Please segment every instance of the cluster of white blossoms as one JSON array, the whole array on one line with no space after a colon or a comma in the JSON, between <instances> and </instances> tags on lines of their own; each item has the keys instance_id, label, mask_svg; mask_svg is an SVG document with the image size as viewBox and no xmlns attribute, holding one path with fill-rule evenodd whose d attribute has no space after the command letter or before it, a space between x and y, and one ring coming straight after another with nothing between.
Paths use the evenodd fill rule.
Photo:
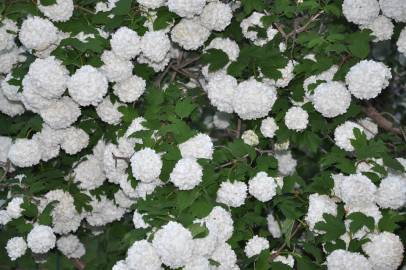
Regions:
<instances>
[{"instance_id":1,"label":"cluster of white blossoms","mask_svg":"<svg viewBox=\"0 0 406 270\"><path fill-rule=\"evenodd\" d=\"M376 38L372 41L377 42L391 39L394 32L394 25L392 21L399 22L406 22L406 3L401 0L344 0L342 7L344 15L348 21L357 24L362 29L368 29L372 31L372 35ZM400 53L406 54L404 47L405 46L404 37L400 34L398 41L398 49Z\"/></svg>"},{"instance_id":2,"label":"cluster of white blossoms","mask_svg":"<svg viewBox=\"0 0 406 270\"><path fill-rule=\"evenodd\" d=\"M269 248L269 243L267 239L263 237L260 237L256 235L248 241L246 245L244 250L247 257L252 257L261 253L261 251Z\"/></svg>"},{"instance_id":3,"label":"cluster of white blossoms","mask_svg":"<svg viewBox=\"0 0 406 270\"><path fill-rule=\"evenodd\" d=\"M209 215L199 220L195 220L194 223L204 225L208 230L208 234L202 238L193 238L191 232L181 224L172 220L153 233L152 241L146 240L135 241L127 251L127 255L125 259L117 262L112 268L116 270L131 269L162 269L162 264L172 269L178 268L189 269L211 269L212 265L209 261L214 261L219 267L214 269L239 269L236 264L237 260L236 254L226 242L231 236L234 229L231 214L222 207L217 206L212 209ZM252 248L256 253L257 245L253 244ZM269 247L269 245L261 248L261 250Z\"/></svg>"}]
</instances>

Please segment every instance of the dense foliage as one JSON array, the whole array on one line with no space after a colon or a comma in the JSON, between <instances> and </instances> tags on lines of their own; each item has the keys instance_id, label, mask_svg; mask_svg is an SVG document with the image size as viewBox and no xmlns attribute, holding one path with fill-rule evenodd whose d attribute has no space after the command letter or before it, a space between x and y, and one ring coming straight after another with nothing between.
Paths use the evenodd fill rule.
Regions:
<instances>
[{"instance_id":1,"label":"dense foliage","mask_svg":"<svg viewBox=\"0 0 406 270\"><path fill-rule=\"evenodd\" d=\"M406 1L402 0L89 0L4 0L0 5L0 269L76 269L153 270L157 269L216 270L254 269L344 270L357 269L389 270L404 269L403 247L406 242L406 113Z\"/></svg>"}]
</instances>

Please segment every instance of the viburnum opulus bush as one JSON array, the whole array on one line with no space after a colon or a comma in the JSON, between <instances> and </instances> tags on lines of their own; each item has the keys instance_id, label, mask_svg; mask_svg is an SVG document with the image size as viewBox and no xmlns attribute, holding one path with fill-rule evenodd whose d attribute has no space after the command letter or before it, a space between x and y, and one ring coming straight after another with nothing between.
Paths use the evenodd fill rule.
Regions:
<instances>
[{"instance_id":1,"label":"viburnum opulus bush","mask_svg":"<svg viewBox=\"0 0 406 270\"><path fill-rule=\"evenodd\" d=\"M402 125L406 123L406 25L406 0L400 0L127 0L3 0L0 4L0 261L0 269L86 269L147 270L170 269L199 270L273 269L384 270L402 269L406 227L406 131Z\"/></svg>"}]
</instances>

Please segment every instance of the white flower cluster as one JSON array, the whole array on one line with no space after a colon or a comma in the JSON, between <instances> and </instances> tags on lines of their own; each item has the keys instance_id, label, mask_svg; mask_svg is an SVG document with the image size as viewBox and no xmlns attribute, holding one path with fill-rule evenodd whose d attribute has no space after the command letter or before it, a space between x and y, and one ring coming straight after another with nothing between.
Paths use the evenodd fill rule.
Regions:
<instances>
[{"instance_id":1,"label":"white flower cluster","mask_svg":"<svg viewBox=\"0 0 406 270\"><path fill-rule=\"evenodd\" d=\"M217 197L216 201L220 203L222 203L230 207L239 207L245 203L245 200L247 196L247 186L244 182L238 181L231 182L229 181L225 181L221 183L220 187L217 192Z\"/></svg>"},{"instance_id":2,"label":"white flower cluster","mask_svg":"<svg viewBox=\"0 0 406 270\"><path fill-rule=\"evenodd\" d=\"M14 66L19 62L25 61L26 58L22 54L24 50L22 48L18 48L16 42L15 44L15 39L19 30L15 22L9 19L3 19L0 28L0 74L6 74L10 72Z\"/></svg>"},{"instance_id":3,"label":"white flower cluster","mask_svg":"<svg viewBox=\"0 0 406 270\"><path fill-rule=\"evenodd\" d=\"M56 0L56 3L48 6L43 6L39 1L38 3L38 7L41 12L47 17L56 22L64 22L69 20L72 16L74 8L73 0Z\"/></svg>"},{"instance_id":4,"label":"white flower cluster","mask_svg":"<svg viewBox=\"0 0 406 270\"><path fill-rule=\"evenodd\" d=\"M276 194L276 189L277 185L275 180L274 179L274 178L268 176L266 172L258 172L257 175L248 182L249 187L248 189L249 193L253 196L258 200L262 202L266 202L272 199Z\"/></svg>"},{"instance_id":5,"label":"white flower cluster","mask_svg":"<svg viewBox=\"0 0 406 270\"><path fill-rule=\"evenodd\" d=\"M63 236L58 239L56 243L57 248L67 257L70 258L78 258L82 257L85 253L85 248L83 244L80 241L77 236L71 234L69 235Z\"/></svg>"},{"instance_id":6,"label":"white flower cluster","mask_svg":"<svg viewBox=\"0 0 406 270\"><path fill-rule=\"evenodd\" d=\"M404 55L406 55L406 26L401 32L397 42L396 44L397 44L398 51Z\"/></svg>"},{"instance_id":7,"label":"white flower cluster","mask_svg":"<svg viewBox=\"0 0 406 270\"><path fill-rule=\"evenodd\" d=\"M27 244L29 248L30 248L32 252L42 254L47 252L53 248L55 247L56 241L56 237L53 231L49 226L41 225L34 225L34 228L28 233L27 238Z\"/></svg>"},{"instance_id":8,"label":"white flower cluster","mask_svg":"<svg viewBox=\"0 0 406 270\"><path fill-rule=\"evenodd\" d=\"M212 269L208 260L212 260L219 264L219 269L239 269L236 265L236 254L226 242L231 236L233 232L233 221L230 213L220 207L216 206L212 210L209 215L200 220L196 220L193 222L206 226L209 232L206 237L193 239L192 233L181 224L173 221L169 222L154 233L152 242L145 240L135 241L132 246L128 249L126 258L116 263L113 269L162 269L162 264L172 269L183 267L183 269Z\"/></svg>"},{"instance_id":9,"label":"white flower cluster","mask_svg":"<svg viewBox=\"0 0 406 270\"><path fill-rule=\"evenodd\" d=\"M255 131L251 130L247 130L242 134L241 138L244 142L245 143L251 146L255 146L259 144L259 139Z\"/></svg>"},{"instance_id":10,"label":"white flower cluster","mask_svg":"<svg viewBox=\"0 0 406 270\"><path fill-rule=\"evenodd\" d=\"M370 99L374 98L380 94L382 90L386 88L389 84L389 80L392 78L391 71L386 65L380 62L376 62L372 60L364 60L353 66L347 74L345 79L348 86L348 90L357 98L362 99Z\"/></svg>"},{"instance_id":11,"label":"white flower cluster","mask_svg":"<svg viewBox=\"0 0 406 270\"><path fill-rule=\"evenodd\" d=\"M261 252L262 251L269 248L269 243L267 239L263 237L260 237L256 235L248 241L246 245L244 250L247 257L252 257L256 255L259 255Z\"/></svg>"},{"instance_id":12,"label":"white flower cluster","mask_svg":"<svg viewBox=\"0 0 406 270\"><path fill-rule=\"evenodd\" d=\"M286 113L285 118L285 124L287 128L298 132L303 131L307 126L309 121L308 118L309 117L307 111L306 111L300 107L296 106L290 108L289 109Z\"/></svg>"},{"instance_id":13,"label":"white flower cluster","mask_svg":"<svg viewBox=\"0 0 406 270\"><path fill-rule=\"evenodd\" d=\"M334 216L337 215L337 206L333 199L326 195L320 195L316 193L309 195L309 205L307 214L305 218L306 223L309 225L310 230L314 230L314 226L319 222L324 220L323 214L330 214ZM316 232L318 232L317 229Z\"/></svg>"},{"instance_id":14,"label":"white flower cluster","mask_svg":"<svg viewBox=\"0 0 406 270\"><path fill-rule=\"evenodd\" d=\"M263 28L264 28L264 26L261 20L264 15L265 17L265 14L257 12L253 12L251 15L243 20L240 25L243 33L244 37L251 41L256 45L259 46L263 46L267 43L273 39L278 32L277 30L270 26L266 29L266 37L263 38L258 36L258 32L250 29L254 27Z\"/></svg>"}]
</instances>

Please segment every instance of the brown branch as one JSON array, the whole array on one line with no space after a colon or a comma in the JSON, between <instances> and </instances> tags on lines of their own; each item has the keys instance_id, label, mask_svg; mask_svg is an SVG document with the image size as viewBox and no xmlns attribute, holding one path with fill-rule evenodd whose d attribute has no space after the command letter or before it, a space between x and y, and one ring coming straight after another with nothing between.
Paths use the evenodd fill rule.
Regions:
<instances>
[{"instance_id":1,"label":"brown branch","mask_svg":"<svg viewBox=\"0 0 406 270\"><path fill-rule=\"evenodd\" d=\"M272 262L283 250L287 245L287 244L285 241L283 245L282 243L282 246L277 249L276 252L272 253L270 258L269 259L270 262ZM291 238L292 238L298 233L301 228L301 224L299 223L292 234L291 233Z\"/></svg>"},{"instance_id":2,"label":"brown branch","mask_svg":"<svg viewBox=\"0 0 406 270\"><path fill-rule=\"evenodd\" d=\"M320 15L323 14L324 11L321 11L311 17L303 26L299 27L295 27L295 29L286 35L287 37L288 38L302 32L306 31L310 24L317 20Z\"/></svg>"},{"instance_id":3,"label":"brown branch","mask_svg":"<svg viewBox=\"0 0 406 270\"><path fill-rule=\"evenodd\" d=\"M236 134L236 138L240 138L241 134L242 122L240 118L238 118L237 127Z\"/></svg>"},{"instance_id":4,"label":"brown branch","mask_svg":"<svg viewBox=\"0 0 406 270\"><path fill-rule=\"evenodd\" d=\"M396 134L402 136L403 134L402 130L400 128L394 127L393 123L384 117L371 103L367 103L367 107L364 110L367 116L373 120L379 127L389 132L395 133Z\"/></svg>"},{"instance_id":5,"label":"brown branch","mask_svg":"<svg viewBox=\"0 0 406 270\"><path fill-rule=\"evenodd\" d=\"M73 259L71 260L74 265L76 269L81 270L85 269L86 266L84 262L79 259Z\"/></svg>"},{"instance_id":6,"label":"brown branch","mask_svg":"<svg viewBox=\"0 0 406 270\"><path fill-rule=\"evenodd\" d=\"M112 156L115 162L115 167L117 167L117 164L118 160L123 160L128 163L130 163L130 159L126 157L123 157L117 156L113 153L112 152Z\"/></svg>"}]
</instances>

